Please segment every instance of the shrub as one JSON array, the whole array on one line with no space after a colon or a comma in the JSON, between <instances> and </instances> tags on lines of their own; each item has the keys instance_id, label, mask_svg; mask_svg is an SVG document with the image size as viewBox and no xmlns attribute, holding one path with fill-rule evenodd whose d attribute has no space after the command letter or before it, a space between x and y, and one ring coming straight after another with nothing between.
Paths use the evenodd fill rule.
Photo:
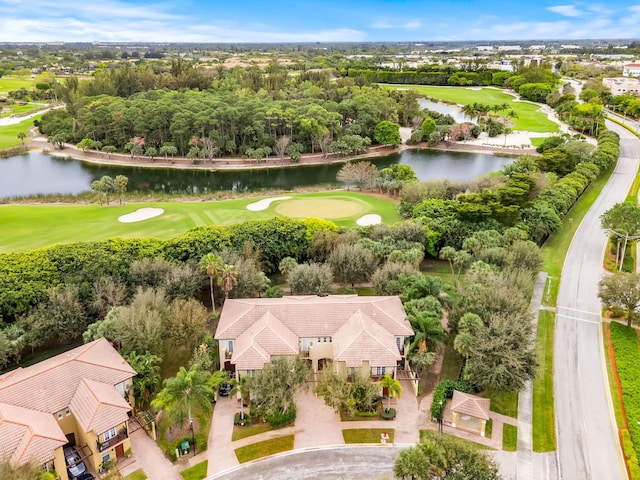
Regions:
<instances>
[{"instance_id":1,"label":"shrub","mask_svg":"<svg viewBox=\"0 0 640 480\"><path fill-rule=\"evenodd\" d=\"M388 409L384 409L381 415L383 419L388 420L393 420L396 416L396 411L393 407Z\"/></svg>"},{"instance_id":2,"label":"shrub","mask_svg":"<svg viewBox=\"0 0 640 480\"><path fill-rule=\"evenodd\" d=\"M295 404L292 403L287 410L281 411L277 410L268 412L265 416L265 420L269 423L271 427L276 428L281 427L287 425L291 423L295 420L296 416L296 409Z\"/></svg>"},{"instance_id":3,"label":"shrub","mask_svg":"<svg viewBox=\"0 0 640 480\"><path fill-rule=\"evenodd\" d=\"M234 425L239 426L246 426L251 425L251 418L246 412L243 417L240 412L236 412L234 418Z\"/></svg>"},{"instance_id":4,"label":"shrub","mask_svg":"<svg viewBox=\"0 0 640 480\"><path fill-rule=\"evenodd\" d=\"M454 390L457 390L466 393L471 392L472 388L468 382L464 381L442 380L444 381L439 382L434 391L432 404L430 409L432 418L440 420L442 417L446 400L452 398Z\"/></svg>"}]
</instances>

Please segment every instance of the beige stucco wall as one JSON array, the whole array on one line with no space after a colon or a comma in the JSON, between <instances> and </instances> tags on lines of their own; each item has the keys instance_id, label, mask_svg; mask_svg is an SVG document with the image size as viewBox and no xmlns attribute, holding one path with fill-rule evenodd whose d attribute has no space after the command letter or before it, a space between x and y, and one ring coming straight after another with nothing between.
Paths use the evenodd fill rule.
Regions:
<instances>
[{"instance_id":1,"label":"beige stucco wall","mask_svg":"<svg viewBox=\"0 0 640 480\"><path fill-rule=\"evenodd\" d=\"M316 373L318 370L318 360L325 358L333 359L334 355L333 352L333 343L317 343L317 338L313 345L309 347L309 354L308 358L312 360L312 370Z\"/></svg>"},{"instance_id":2,"label":"beige stucco wall","mask_svg":"<svg viewBox=\"0 0 640 480\"><path fill-rule=\"evenodd\" d=\"M64 456L63 447L58 447L54 452L54 467L58 476L59 476L61 480L68 480L68 473L66 468L66 464Z\"/></svg>"}]
</instances>

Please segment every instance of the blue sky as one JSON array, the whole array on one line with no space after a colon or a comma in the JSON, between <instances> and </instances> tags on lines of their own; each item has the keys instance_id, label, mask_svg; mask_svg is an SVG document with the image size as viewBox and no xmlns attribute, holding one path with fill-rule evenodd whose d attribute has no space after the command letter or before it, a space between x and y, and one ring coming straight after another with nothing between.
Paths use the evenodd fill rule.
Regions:
<instances>
[{"instance_id":1,"label":"blue sky","mask_svg":"<svg viewBox=\"0 0 640 480\"><path fill-rule=\"evenodd\" d=\"M640 38L640 2L611 0L600 3L583 2L514 0L387 0L269 1L189 0L185 1L69 0L0 0L0 41L85 41L210 42L391 41L449 40L579 39L586 38Z\"/></svg>"}]
</instances>

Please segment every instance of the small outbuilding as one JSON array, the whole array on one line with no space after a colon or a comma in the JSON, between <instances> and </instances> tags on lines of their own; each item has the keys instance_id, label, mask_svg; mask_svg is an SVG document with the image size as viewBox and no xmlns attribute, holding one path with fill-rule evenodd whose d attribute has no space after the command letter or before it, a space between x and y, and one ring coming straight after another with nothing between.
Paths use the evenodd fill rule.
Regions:
<instances>
[{"instance_id":1,"label":"small outbuilding","mask_svg":"<svg viewBox=\"0 0 640 480\"><path fill-rule=\"evenodd\" d=\"M451 408L452 416L452 427L465 430L485 436L486 424L489 419L490 405L490 399L488 399L458 391L454 391Z\"/></svg>"}]
</instances>

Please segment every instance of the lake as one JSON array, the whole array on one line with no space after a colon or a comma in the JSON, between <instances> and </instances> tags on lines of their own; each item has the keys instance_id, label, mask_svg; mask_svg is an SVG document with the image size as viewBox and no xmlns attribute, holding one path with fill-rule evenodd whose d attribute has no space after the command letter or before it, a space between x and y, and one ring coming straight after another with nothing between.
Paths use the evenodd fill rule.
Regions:
<instances>
[{"instance_id":1,"label":"lake","mask_svg":"<svg viewBox=\"0 0 640 480\"><path fill-rule=\"evenodd\" d=\"M442 114L446 114L451 115L454 119L456 123L462 123L469 122L474 123L472 119L468 116L463 113L460 108L454 105L453 105L432 101L420 98L417 101L422 109L428 109Z\"/></svg>"},{"instance_id":2,"label":"lake","mask_svg":"<svg viewBox=\"0 0 640 480\"><path fill-rule=\"evenodd\" d=\"M148 191L189 194L223 191L258 191L268 189L278 189L289 190L293 188L326 184L336 184L336 174L343 164L236 171L219 171L187 170L96 165L75 160L61 159L35 151L24 155L0 159L0 199L43 194L76 194L90 190L91 182L105 175L126 175L129 179L129 191ZM413 149L383 157L368 159L380 169L396 163L411 165L420 180L436 179L467 180L489 172L499 170L516 159L483 154Z\"/></svg>"}]
</instances>

